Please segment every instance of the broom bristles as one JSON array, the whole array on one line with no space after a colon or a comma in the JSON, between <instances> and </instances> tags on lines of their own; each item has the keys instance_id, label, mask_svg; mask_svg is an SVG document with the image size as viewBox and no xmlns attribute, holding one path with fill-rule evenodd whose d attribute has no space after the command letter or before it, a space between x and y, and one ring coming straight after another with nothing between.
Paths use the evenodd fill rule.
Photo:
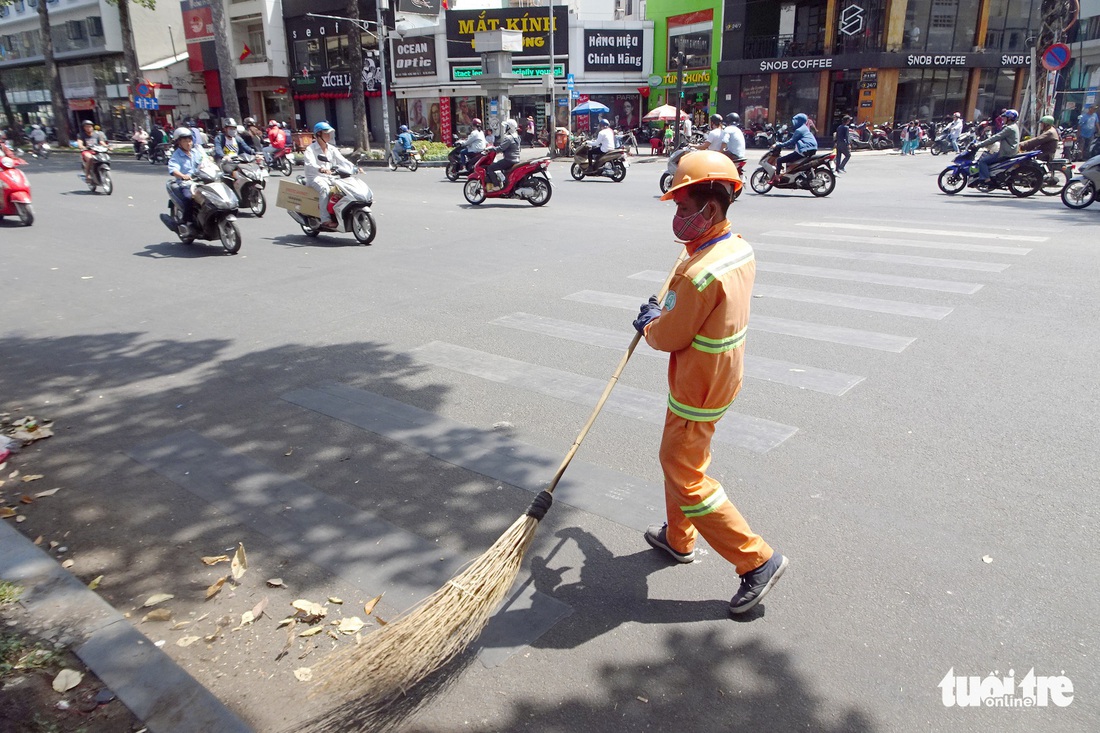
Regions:
<instances>
[{"instance_id":1,"label":"broom bristles","mask_svg":"<svg viewBox=\"0 0 1100 733\"><path fill-rule=\"evenodd\" d=\"M318 689L376 708L383 708L401 698L429 676L456 658L478 637L499 605L507 595L517 577L524 555L535 535L539 520L524 513L503 533L492 546L439 589L393 621L365 637L360 644L337 653L320 665Z\"/></svg>"}]
</instances>

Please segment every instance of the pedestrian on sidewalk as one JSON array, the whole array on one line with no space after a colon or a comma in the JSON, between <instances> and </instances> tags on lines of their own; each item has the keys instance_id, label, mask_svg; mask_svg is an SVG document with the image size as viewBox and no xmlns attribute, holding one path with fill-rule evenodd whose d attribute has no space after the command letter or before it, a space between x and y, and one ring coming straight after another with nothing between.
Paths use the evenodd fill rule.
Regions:
<instances>
[{"instance_id":1,"label":"pedestrian on sidewalk","mask_svg":"<svg viewBox=\"0 0 1100 733\"><path fill-rule=\"evenodd\" d=\"M1095 105L1089 104L1086 108L1085 113L1081 114L1078 119L1078 124L1080 160L1086 160L1093 155L1092 150L1093 141L1096 137L1098 130L1098 118Z\"/></svg>"},{"instance_id":2,"label":"pedestrian on sidewalk","mask_svg":"<svg viewBox=\"0 0 1100 733\"><path fill-rule=\"evenodd\" d=\"M755 272L754 250L738 235L733 234L726 214L734 193L743 186L734 163L722 153L706 150L687 153L680 161L671 188L661 200L673 199L677 206L671 227L687 251L687 258L678 265L662 304L653 296L642 307L634 325L653 349L670 352L668 373L669 391L664 431L659 455L664 477L667 523L648 527L644 536L648 543L681 564L695 561L695 539L699 533L717 553L735 566L741 583L730 603L730 613L741 614L758 604L784 573L789 561L752 531L719 482L705 473L711 461L711 442L718 420L727 412L741 388L743 374L744 346Z\"/></svg>"},{"instance_id":3,"label":"pedestrian on sidewalk","mask_svg":"<svg viewBox=\"0 0 1100 733\"><path fill-rule=\"evenodd\" d=\"M839 173L844 173L848 162L851 158L850 137L850 131L849 124L852 119L850 115L844 115L835 132L835 147L837 151L837 158L836 171Z\"/></svg>"}]
</instances>

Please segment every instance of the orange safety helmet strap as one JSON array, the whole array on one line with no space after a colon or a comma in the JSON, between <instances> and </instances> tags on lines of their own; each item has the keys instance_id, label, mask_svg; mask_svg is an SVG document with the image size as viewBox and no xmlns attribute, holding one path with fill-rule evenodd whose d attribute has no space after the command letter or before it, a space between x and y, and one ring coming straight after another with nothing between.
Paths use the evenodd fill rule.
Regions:
<instances>
[{"instance_id":1,"label":"orange safety helmet strap","mask_svg":"<svg viewBox=\"0 0 1100 733\"><path fill-rule=\"evenodd\" d=\"M661 201L672 199L677 190L696 184L716 181L730 183L735 194L743 185L734 162L723 153L707 150L700 150L685 154L678 162L671 188L661 197Z\"/></svg>"}]
</instances>

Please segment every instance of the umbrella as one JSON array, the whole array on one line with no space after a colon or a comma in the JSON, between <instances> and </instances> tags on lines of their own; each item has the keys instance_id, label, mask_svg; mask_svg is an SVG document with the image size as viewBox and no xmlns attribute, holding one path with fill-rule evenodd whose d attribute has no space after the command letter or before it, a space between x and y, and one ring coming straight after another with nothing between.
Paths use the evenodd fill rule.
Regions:
<instances>
[{"instance_id":1,"label":"umbrella","mask_svg":"<svg viewBox=\"0 0 1100 733\"><path fill-rule=\"evenodd\" d=\"M588 101L576 106L572 111L573 114L598 113L605 113L610 111L608 107L598 102Z\"/></svg>"},{"instance_id":2,"label":"umbrella","mask_svg":"<svg viewBox=\"0 0 1100 733\"><path fill-rule=\"evenodd\" d=\"M652 110L642 117L642 121L673 121L676 117L676 108L671 105L666 104ZM680 119L688 119L688 114L681 109L680 115Z\"/></svg>"}]
</instances>

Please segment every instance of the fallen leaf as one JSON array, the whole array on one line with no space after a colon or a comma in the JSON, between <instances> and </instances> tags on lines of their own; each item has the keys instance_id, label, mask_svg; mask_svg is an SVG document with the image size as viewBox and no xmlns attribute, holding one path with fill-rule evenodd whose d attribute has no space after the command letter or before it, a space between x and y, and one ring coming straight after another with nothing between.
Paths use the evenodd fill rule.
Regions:
<instances>
[{"instance_id":1,"label":"fallen leaf","mask_svg":"<svg viewBox=\"0 0 1100 733\"><path fill-rule=\"evenodd\" d=\"M242 614L240 623L237 628L241 628L246 625L252 624L254 622L255 618L254 614L250 611L247 611Z\"/></svg>"},{"instance_id":2,"label":"fallen leaf","mask_svg":"<svg viewBox=\"0 0 1100 733\"><path fill-rule=\"evenodd\" d=\"M71 559L67 559L61 563L62 567L66 569L73 567L75 561Z\"/></svg>"},{"instance_id":3,"label":"fallen leaf","mask_svg":"<svg viewBox=\"0 0 1100 733\"><path fill-rule=\"evenodd\" d=\"M206 589L206 600L210 599L218 593L222 588L227 580L227 576L223 576Z\"/></svg>"},{"instance_id":4,"label":"fallen leaf","mask_svg":"<svg viewBox=\"0 0 1100 733\"><path fill-rule=\"evenodd\" d=\"M293 674L300 682L308 682L312 680L312 672L311 668L305 667L294 670Z\"/></svg>"},{"instance_id":5,"label":"fallen leaf","mask_svg":"<svg viewBox=\"0 0 1100 733\"><path fill-rule=\"evenodd\" d=\"M288 617L283 619L277 624L277 628L280 628L289 624L295 624L297 621L297 619L293 617Z\"/></svg>"},{"instance_id":6,"label":"fallen leaf","mask_svg":"<svg viewBox=\"0 0 1100 733\"><path fill-rule=\"evenodd\" d=\"M337 628L341 633L348 634L353 634L357 632L366 625L364 621L357 617L348 617L341 620Z\"/></svg>"},{"instance_id":7,"label":"fallen leaf","mask_svg":"<svg viewBox=\"0 0 1100 733\"><path fill-rule=\"evenodd\" d=\"M30 482L42 479L45 475L37 474L33 474L29 475L25 475L21 478L23 482Z\"/></svg>"},{"instance_id":8,"label":"fallen leaf","mask_svg":"<svg viewBox=\"0 0 1100 733\"><path fill-rule=\"evenodd\" d=\"M54 550L57 546L58 548L59 543L56 541L50 541L49 544L49 549Z\"/></svg>"},{"instance_id":9,"label":"fallen leaf","mask_svg":"<svg viewBox=\"0 0 1100 733\"><path fill-rule=\"evenodd\" d=\"M315 635L322 632L324 630L322 626L315 626L304 631L299 634L300 637L307 637Z\"/></svg>"},{"instance_id":10,"label":"fallen leaf","mask_svg":"<svg viewBox=\"0 0 1100 733\"><path fill-rule=\"evenodd\" d=\"M15 509L10 507L4 506L0 508L0 518L10 518L16 516L17 513Z\"/></svg>"},{"instance_id":11,"label":"fallen leaf","mask_svg":"<svg viewBox=\"0 0 1100 733\"><path fill-rule=\"evenodd\" d=\"M982 557L983 562L987 564L991 564L993 562L993 558L988 555L986 555Z\"/></svg>"},{"instance_id":12,"label":"fallen leaf","mask_svg":"<svg viewBox=\"0 0 1100 733\"><path fill-rule=\"evenodd\" d=\"M60 486L52 489L39 492L34 495L35 498L40 498L52 496L56 494L60 490Z\"/></svg>"},{"instance_id":13,"label":"fallen leaf","mask_svg":"<svg viewBox=\"0 0 1100 733\"><path fill-rule=\"evenodd\" d=\"M231 569L233 580L239 580L243 575L247 569L247 562L243 543L239 543L236 551L231 562Z\"/></svg>"},{"instance_id":14,"label":"fallen leaf","mask_svg":"<svg viewBox=\"0 0 1100 733\"><path fill-rule=\"evenodd\" d=\"M20 502L24 504L31 504L35 501L31 496L27 495L21 495Z\"/></svg>"},{"instance_id":15,"label":"fallen leaf","mask_svg":"<svg viewBox=\"0 0 1100 733\"><path fill-rule=\"evenodd\" d=\"M230 560L229 556L225 555L221 555L217 556L205 556L201 558L202 562L206 565L211 566L217 564L221 562L229 562Z\"/></svg>"},{"instance_id":16,"label":"fallen leaf","mask_svg":"<svg viewBox=\"0 0 1100 733\"><path fill-rule=\"evenodd\" d=\"M88 589L92 590L96 590L99 586L104 577L103 575L99 575L87 584Z\"/></svg>"},{"instance_id":17,"label":"fallen leaf","mask_svg":"<svg viewBox=\"0 0 1100 733\"><path fill-rule=\"evenodd\" d=\"M280 578L271 578L266 581L266 584L271 587L286 587L284 581Z\"/></svg>"},{"instance_id":18,"label":"fallen leaf","mask_svg":"<svg viewBox=\"0 0 1100 733\"><path fill-rule=\"evenodd\" d=\"M209 613L205 613L198 617L199 618L194 619L194 623L198 623L202 621L207 618L210 614Z\"/></svg>"},{"instance_id":19,"label":"fallen leaf","mask_svg":"<svg viewBox=\"0 0 1100 733\"><path fill-rule=\"evenodd\" d=\"M174 594L161 593L150 596L142 605L142 607L150 607L174 598Z\"/></svg>"},{"instance_id":20,"label":"fallen leaf","mask_svg":"<svg viewBox=\"0 0 1100 733\"><path fill-rule=\"evenodd\" d=\"M181 647L185 647L189 646L201 638L197 636L184 636L177 640L176 644Z\"/></svg>"},{"instance_id":21,"label":"fallen leaf","mask_svg":"<svg viewBox=\"0 0 1100 733\"><path fill-rule=\"evenodd\" d=\"M253 608L251 611L254 619L260 619L264 613L269 602L268 597L264 596Z\"/></svg>"},{"instance_id":22,"label":"fallen leaf","mask_svg":"<svg viewBox=\"0 0 1100 733\"><path fill-rule=\"evenodd\" d=\"M309 619L317 619L322 618L327 615L327 609L319 604L303 599L294 600L291 605L297 610L299 614Z\"/></svg>"},{"instance_id":23,"label":"fallen leaf","mask_svg":"<svg viewBox=\"0 0 1100 733\"><path fill-rule=\"evenodd\" d=\"M389 623L382 618L376 615L374 617L377 622L378 622L380 626L385 626Z\"/></svg>"},{"instance_id":24,"label":"fallen leaf","mask_svg":"<svg viewBox=\"0 0 1100 733\"><path fill-rule=\"evenodd\" d=\"M375 597L366 603L364 607L365 612L368 616L372 614L376 606L382 598L384 593Z\"/></svg>"},{"instance_id":25,"label":"fallen leaf","mask_svg":"<svg viewBox=\"0 0 1100 733\"><path fill-rule=\"evenodd\" d=\"M174 624L169 630L180 630L190 625L192 623L189 621L181 621Z\"/></svg>"},{"instance_id":26,"label":"fallen leaf","mask_svg":"<svg viewBox=\"0 0 1100 733\"><path fill-rule=\"evenodd\" d=\"M14 518L16 523L21 523L26 521L27 517L24 515L18 515Z\"/></svg>"},{"instance_id":27,"label":"fallen leaf","mask_svg":"<svg viewBox=\"0 0 1100 733\"><path fill-rule=\"evenodd\" d=\"M171 620L172 614L171 609L165 608L161 608L148 612L142 619L143 623L148 621L157 622L165 622Z\"/></svg>"},{"instance_id":28,"label":"fallen leaf","mask_svg":"<svg viewBox=\"0 0 1100 733\"><path fill-rule=\"evenodd\" d=\"M648 698L647 698L640 696L636 696L636 699L643 703L647 703L649 702Z\"/></svg>"},{"instance_id":29,"label":"fallen leaf","mask_svg":"<svg viewBox=\"0 0 1100 733\"><path fill-rule=\"evenodd\" d=\"M60 693L64 693L80 684L84 675L81 672L70 669L62 669L57 675L53 681L52 685L54 690Z\"/></svg>"},{"instance_id":30,"label":"fallen leaf","mask_svg":"<svg viewBox=\"0 0 1100 733\"><path fill-rule=\"evenodd\" d=\"M39 535L33 542L33 544L37 546L43 544L41 543L45 540L43 536Z\"/></svg>"},{"instance_id":31,"label":"fallen leaf","mask_svg":"<svg viewBox=\"0 0 1100 733\"><path fill-rule=\"evenodd\" d=\"M293 449L290 450L284 453L285 454L283 455L288 457L292 455L293 451Z\"/></svg>"},{"instance_id":32,"label":"fallen leaf","mask_svg":"<svg viewBox=\"0 0 1100 733\"><path fill-rule=\"evenodd\" d=\"M343 604L343 600L337 597L330 597L329 596L328 601L333 604L339 605Z\"/></svg>"}]
</instances>

